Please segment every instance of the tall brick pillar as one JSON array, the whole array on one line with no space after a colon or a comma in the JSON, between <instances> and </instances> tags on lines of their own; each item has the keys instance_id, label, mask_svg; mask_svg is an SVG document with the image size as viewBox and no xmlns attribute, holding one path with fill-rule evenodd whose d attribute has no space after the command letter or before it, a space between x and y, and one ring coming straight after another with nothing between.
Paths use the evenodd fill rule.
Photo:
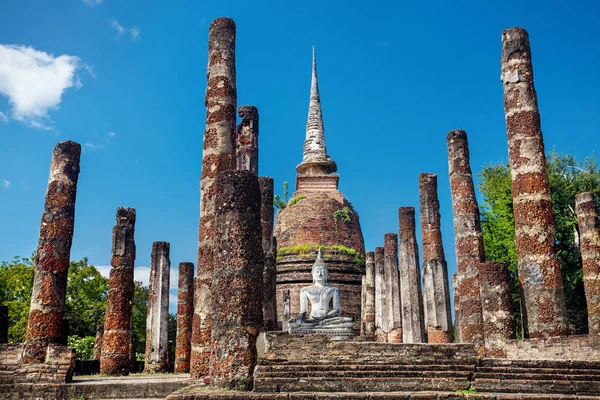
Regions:
<instances>
[{"instance_id":1,"label":"tall brick pillar","mask_svg":"<svg viewBox=\"0 0 600 400\"><path fill-rule=\"evenodd\" d=\"M437 174L421 173L419 178L420 196L420 217L422 240L423 264L423 289L425 320L428 343L451 343L451 320L450 297L447 265L443 245L441 231L438 194L437 189Z\"/></svg>"},{"instance_id":2,"label":"tall brick pillar","mask_svg":"<svg viewBox=\"0 0 600 400\"><path fill-rule=\"evenodd\" d=\"M194 285L194 264L190 262L181 262L179 265L178 298L177 321L177 326L174 373L188 373L190 369L191 337L193 313Z\"/></svg>"},{"instance_id":3,"label":"tall brick pillar","mask_svg":"<svg viewBox=\"0 0 600 400\"><path fill-rule=\"evenodd\" d=\"M262 324L262 296L263 256L261 242L261 231L260 208L261 200L258 178L249 171L226 171L218 175L216 189L217 199L216 226L217 262L214 272L212 286L213 321L212 330L212 349L210 367L210 385L217 388L242 389L252 389L253 374L257 359L256 339Z\"/></svg>"},{"instance_id":4,"label":"tall brick pillar","mask_svg":"<svg viewBox=\"0 0 600 400\"><path fill-rule=\"evenodd\" d=\"M387 317L386 296L387 294L385 278L384 247L376 247L375 250L375 330L376 340L379 342L387 342Z\"/></svg>"},{"instance_id":5,"label":"tall brick pillar","mask_svg":"<svg viewBox=\"0 0 600 400\"><path fill-rule=\"evenodd\" d=\"M484 344L483 320L480 293L480 283L478 269L478 263L484 261L485 257L483 238L481 230L479 210L474 188L469 159L469 152L466 132L462 130L455 130L448 133L447 140L449 168L449 172L454 220L455 244L458 274L457 285L458 298L454 297L460 311L456 322L460 327L462 343L473 343L481 348Z\"/></svg>"},{"instance_id":6,"label":"tall brick pillar","mask_svg":"<svg viewBox=\"0 0 600 400\"><path fill-rule=\"evenodd\" d=\"M8 343L8 306L2 305L0 305L0 344L4 343Z\"/></svg>"},{"instance_id":7,"label":"tall brick pillar","mask_svg":"<svg viewBox=\"0 0 600 400\"><path fill-rule=\"evenodd\" d=\"M524 317L530 338L542 338L567 334L567 322L565 301L560 264L556 251L554 221L551 196L546 168L546 161L536 94L534 86L529 39L527 32L521 28L509 28L502 33L502 68L501 77L504 88L504 104L512 182L513 205L515 225L515 240L520 282L523 289Z\"/></svg>"},{"instance_id":8,"label":"tall brick pillar","mask_svg":"<svg viewBox=\"0 0 600 400\"><path fill-rule=\"evenodd\" d=\"M236 169L236 150L235 146L236 130L236 111L237 103L235 57L235 43L236 27L234 21L228 18L218 18L212 22L209 28L208 50L207 83L205 103L206 107L206 128L204 133L202 167L200 186L201 197L200 206L199 243L197 265L198 271L196 281L194 307L194 318L192 332L192 346L190 371L193 378L202 378L208 375L211 344L211 282L214 266L216 261L214 251L215 241L214 237L215 221L215 191L216 177L221 171Z\"/></svg>"},{"instance_id":9,"label":"tall brick pillar","mask_svg":"<svg viewBox=\"0 0 600 400\"><path fill-rule=\"evenodd\" d=\"M593 193L585 192L576 195L575 203L580 235L580 244L583 268L583 279L587 305L588 317L589 334L600 335L600 237L598 217L596 209L596 201Z\"/></svg>"},{"instance_id":10,"label":"tall brick pillar","mask_svg":"<svg viewBox=\"0 0 600 400\"><path fill-rule=\"evenodd\" d=\"M373 337L375 334L375 256L374 252L366 252L366 274L364 277L364 302L363 306L364 308L363 313L364 317L362 322L361 331L364 336Z\"/></svg>"},{"instance_id":11,"label":"tall brick pillar","mask_svg":"<svg viewBox=\"0 0 600 400\"><path fill-rule=\"evenodd\" d=\"M274 212L273 200L274 194L274 182L273 178L267 177L258 177L261 197L261 207L260 211L262 238L262 245L264 257L263 282L263 331L271 331L277 329L276 285L276 244L274 236L273 238Z\"/></svg>"},{"instance_id":12,"label":"tall brick pillar","mask_svg":"<svg viewBox=\"0 0 600 400\"><path fill-rule=\"evenodd\" d=\"M462 343L462 336L459 323L458 322L461 318L459 304L460 306L460 297L458 293L459 281L459 277L458 273L454 273L452 277L452 282L454 301L455 318L454 329L454 343Z\"/></svg>"},{"instance_id":13,"label":"tall brick pillar","mask_svg":"<svg viewBox=\"0 0 600 400\"><path fill-rule=\"evenodd\" d=\"M403 339L403 343L421 343L425 342L425 333L423 309L423 303L421 287L421 276L418 252L415 229L415 209L412 207L399 207L399 218L400 246L400 282L401 304L402 327Z\"/></svg>"},{"instance_id":14,"label":"tall brick pillar","mask_svg":"<svg viewBox=\"0 0 600 400\"><path fill-rule=\"evenodd\" d=\"M149 291L148 306L146 328L146 350L145 367L144 372L167 372L169 363L168 354L168 320L170 264L170 244L166 242L154 242L152 246L151 265L149 284Z\"/></svg>"},{"instance_id":15,"label":"tall brick pillar","mask_svg":"<svg viewBox=\"0 0 600 400\"><path fill-rule=\"evenodd\" d=\"M388 233L384 235L384 253L385 275L386 296L387 328L387 341L391 343L402 343L402 330L401 299L398 264L398 236L394 233Z\"/></svg>"},{"instance_id":16,"label":"tall brick pillar","mask_svg":"<svg viewBox=\"0 0 600 400\"><path fill-rule=\"evenodd\" d=\"M72 141L62 141L54 147L43 215L42 216L38 246L35 259L34 278L26 338L25 361L44 361L47 345L51 343L60 343L63 336L63 323L66 294L67 278L74 227L75 207L77 184L80 168L81 145Z\"/></svg>"},{"instance_id":17,"label":"tall brick pillar","mask_svg":"<svg viewBox=\"0 0 600 400\"><path fill-rule=\"evenodd\" d=\"M489 262L484 262L479 264L479 269L481 285L480 291L481 293L485 341L485 355L488 357L501 357L505 359L506 355L503 344L508 340L515 338L515 323L510 294L510 281L507 267L503 263Z\"/></svg>"},{"instance_id":18,"label":"tall brick pillar","mask_svg":"<svg viewBox=\"0 0 600 400\"><path fill-rule=\"evenodd\" d=\"M236 165L238 170L246 170L251 172L255 175L258 175L258 153L259 116L257 107L249 105L245 105L238 108L238 114L242 121L237 128L236 153Z\"/></svg>"},{"instance_id":19,"label":"tall brick pillar","mask_svg":"<svg viewBox=\"0 0 600 400\"><path fill-rule=\"evenodd\" d=\"M100 361L100 373L111 375L129 375L129 337L131 332L132 306L134 290L134 266L136 255L136 248L134 238L136 215L135 209L119 207L116 213L116 224L113 228L112 235L111 269L109 280L109 288Z\"/></svg>"}]
</instances>

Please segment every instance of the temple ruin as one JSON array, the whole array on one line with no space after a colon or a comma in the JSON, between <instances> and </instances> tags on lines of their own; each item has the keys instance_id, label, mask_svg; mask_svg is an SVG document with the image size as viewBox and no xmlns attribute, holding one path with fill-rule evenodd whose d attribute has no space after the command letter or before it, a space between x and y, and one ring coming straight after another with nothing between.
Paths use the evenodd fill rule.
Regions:
<instances>
[{"instance_id":1,"label":"temple ruin","mask_svg":"<svg viewBox=\"0 0 600 400\"><path fill-rule=\"evenodd\" d=\"M167 340L171 244L167 242L152 242L145 355L145 375L110 384L109 398L164 398L171 400L242 399L417 399L460 398L485 399L597 399L600 391L600 235L596 200L592 193L580 193L575 199L590 334L569 335L560 264L556 253L554 224L528 34L523 28L509 28L502 33L501 66L515 223L515 236L525 337L517 339L510 268L486 257L466 131L452 129L446 137L457 271L450 282L441 232L437 173L421 173L412 190L420 194L419 209L407 205L398 209L398 231L377 235L383 245L366 252L358 213L338 189L337 165L327 151L314 48L307 124L302 162L296 166L296 193L274 214L274 179L259 176L258 108L248 105L237 108L235 48L236 25L230 18L217 18L209 26L205 129L200 182L200 214L196 279L193 262L180 262L174 366L170 360ZM13 399L46 399L101 398L89 382L70 383L76 368L74 352L64 345L67 333L64 315L66 284L73 230L81 145L67 140L54 147L34 269L34 280L26 343L6 344L9 310L0 304L0 388ZM102 375L127 375L134 371L136 339L132 332L133 273L136 256L136 209L119 207L112 237L110 285L104 323L97 328L94 356ZM420 217L422 265L419 261L416 215ZM186 376L176 383L154 373L172 373ZM451 290L454 298L455 321L452 325ZM241 122L236 128L236 108Z\"/></svg>"}]
</instances>

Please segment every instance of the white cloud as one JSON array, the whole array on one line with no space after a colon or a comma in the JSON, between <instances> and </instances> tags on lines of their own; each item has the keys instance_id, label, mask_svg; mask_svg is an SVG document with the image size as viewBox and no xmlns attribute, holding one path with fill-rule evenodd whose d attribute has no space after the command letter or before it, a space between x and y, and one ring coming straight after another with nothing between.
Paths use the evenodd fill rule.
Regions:
<instances>
[{"instance_id":1,"label":"white cloud","mask_svg":"<svg viewBox=\"0 0 600 400\"><path fill-rule=\"evenodd\" d=\"M48 110L58 108L64 91L73 86L80 88L81 84L75 72L82 66L80 58L75 56L63 55L57 57L31 47L0 44L0 94L7 97L12 107L12 117L33 127L43 129L52 130L52 120L48 114Z\"/></svg>"},{"instance_id":2,"label":"white cloud","mask_svg":"<svg viewBox=\"0 0 600 400\"><path fill-rule=\"evenodd\" d=\"M134 41L139 38L140 34L140 28L136 26L135 26L131 28L127 28L121 25L117 20L113 19L109 21L110 25L110 26L117 34L117 38L121 37L123 35L129 35L133 41Z\"/></svg>"},{"instance_id":3,"label":"white cloud","mask_svg":"<svg viewBox=\"0 0 600 400\"><path fill-rule=\"evenodd\" d=\"M0 113L0 122L6 123L7 121L8 123L8 118L1 110Z\"/></svg>"},{"instance_id":4,"label":"white cloud","mask_svg":"<svg viewBox=\"0 0 600 400\"><path fill-rule=\"evenodd\" d=\"M115 137L115 133L113 132L108 132L107 136L110 138L114 138Z\"/></svg>"},{"instance_id":5,"label":"white cloud","mask_svg":"<svg viewBox=\"0 0 600 400\"><path fill-rule=\"evenodd\" d=\"M11 187L11 182L6 179L3 179L3 186L6 190L7 189Z\"/></svg>"},{"instance_id":6,"label":"white cloud","mask_svg":"<svg viewBox=\"0 0 600 400\"><path fill-rule=\"evenodd\" d=\"M102 4L103 0L82 0L83 3L92 8L93 8L98 5Z\"/></svg>"},{"instance_id":7,"label":"white cloud","mask_svg":"<svg viewBox=\"0 0 600 400\"><path fill-rule=\"evenodd\" d=\"M30 185L29 185L24 181L20 183L22 184L21 185L24 191L27 192L31 191L31 189Z\"/></svg>"},{"instance_id":8,"label":"white cloud","mask_svg":"<svg viewBox=\"0 0 600 400\"><path fill-rule=\"evenodd\" d=\"M84 144L84 148L92 150L98 150L103 149L103 145L98 145L93 143L87 142L85 143Z\"/></svg>"}]
</instances>

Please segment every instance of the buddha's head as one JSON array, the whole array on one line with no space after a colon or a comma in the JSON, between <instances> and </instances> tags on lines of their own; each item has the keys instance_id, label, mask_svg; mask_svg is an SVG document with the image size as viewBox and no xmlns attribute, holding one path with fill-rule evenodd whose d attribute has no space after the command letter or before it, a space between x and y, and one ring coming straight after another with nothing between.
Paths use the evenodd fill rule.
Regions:
<instances>
[{"instance_id":1,"label":"buddha's head","mask_svg":"<svg viewBox=\"0 0 600 400\"><path fill-rule=\"evenodd\" d=\"M324 286L327 282L328 274L328 270L324 260L322 257L322 251L323 250L319 249L318 255L316 260L312 268L313 283L318 283Z\"/></svg>"}]
</instances>

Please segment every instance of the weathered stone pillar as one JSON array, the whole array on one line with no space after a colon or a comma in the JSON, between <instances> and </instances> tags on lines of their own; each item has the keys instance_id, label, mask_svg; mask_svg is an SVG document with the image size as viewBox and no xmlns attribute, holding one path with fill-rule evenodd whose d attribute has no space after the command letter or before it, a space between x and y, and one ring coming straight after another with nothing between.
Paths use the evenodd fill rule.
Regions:
<instances>
[{"instance_id":1,"label":"weathered stone pillar","mask_svg":"<svg viewBox=\"0 0 600 400\"><path fill-rule=\"evenodd\" d=\"M365 297L364 308L364 314L362 334L365 336L372 337L375 335L375 256L374 252L366 252L366 272L364 284Z\"/></svg>"},{"instance_id":2,"label":"weathered stone pillar","mask_svg":"<svg viewBox=\"0 0 600 400\"><path fill-rule=\"evenodd\" d=\"M277 326L276 287L276 242L273 236L274 212L273 200L274 194L274 180L270 177L259 177L259 183L261 199L261 207L260 211L262 239L262 246L264 257L263 282L263 331L269 331L276 330Z\"/></svg>"},{"instance_id":3,"label":"weathered stone pillar","mask_svg":"<svg viewBox=\"0 0 600 400\"><path fill-rule=\"evenodd\" d=\"M178 298L177 321L177 328L174 373L188 373L190 369L191 337L193 313L194 285L194 264L190 262L180 262L178 272L179 276L178 283Z\"/></svg>"},{"instance_id":4,"label":"weathered stone pillar","mask_svg":"<svg viewBox=\"0 0 600 400\"><path fill-rule=\"evenodd\" d=\"M385 274L386 297L387 327L387 341L391 343L401 343L403 338L402 331L401 300L401 296L399 280L398 261L398 236L394 233L388 233L384 235L384 252Z\"/></svg>"},{"instance_id":5,"label":"weathered stone pillar","mask_svg":"<svg viewBox=\"0 0 600 400\"><path fill-rule=\"evenodd\" d=\"M144 372L166 372L168 369L168 320L170 264L170 244L166 242L154 242L152 246L151 265L149 284L149 291L148 306L146 328L146 355Z\"/></svg>"},{"instance_id":6,"label":"weathered stone pillar","mask_svg":"<svg viewBox=\"0 0 600 400\"><path fill-rule=\"evenodd\" d=\"M8 306L2 305L0 305L0 344L4 343L8 343Z\"/></svg>"},{"instance_id":7,"label":"weathered stone pillar","mask_svg":"<svg viewBox=\"0 0 600 400\"><path fill-rule=\"evenodd\" d=\"M485 257L483 238L481 230L479 210L474 188L469 159L469 152L466 132L461 130L455 130L448 133L447 140L449 168L449 173L454 221L455 243L458 273L457 286L458 298L454 297L460 311L456 320L461 332L461 342L468 343L473 343L481 348L484 344L483 321L480 294L480 284L478 270L478 263L484 261Z\"/></svg>"},{"instance_id":8,"label":"weathered stone pillar","mask_svg":"<svg viewBox=\"0 0 600 400\"><path fill-rule=\"evenodd\" d=\"M136 248L134 238L136 215L135 209L119 207L116 214L116 224L113 228L112 237L111 269L109 280L109 288L100 361L100 373L112 375L129 375L129 337L131 330L132 307L134 288L134 266L136 255Z\"/></svg>"},{"instance_id":9,"label":"weathered stone pillar","mask_svg":"<svg viewBox=\"0 0 600 400\"><path fill-rule=\"evenodd\" d=\"M138 339L138 335L132 332L131 332L129 336L130 341L128 342L130 343L129 348L129 366L130 372L135 373L140 372L137 364L136 353L136 346Z\"/></svg>"},{"instance_id":10,"label":"weathered stone pillar","mask_svg":"<svg viewBox=\"0 0 600 400\"><path fill-rule=\"evenodd\" d=\"M257 359L256 339L262 324L262 296L263 258L261 242L260 191L257 177L248 171L226 171L218 175L216 188L217 202L216 222L217 262L214 272L212 286L213 321L212 330L212 348L210 368L210 379L212 387L235 389L251 389L253 381L253 374Z\"/></svg>"},{"instance_id":11,"label":"weathered stone pillar","mask_svg":"<svg viewBox=\"0 0 600 400\"><path fill-rule=\"evenodd\" d=\"M510 281L507 267L502 263L489 262L479 263L479 269L481 285L481 294L484 326L485 344L485 355L488 357L501 357L505 359L506 355L504 343L508 340L515 338L515 323L510 294Z\"/></svg>"},{"instance_id":12,"label":"weathered stone pillar","mask_svg":"<svg viewBox=\"0 0 600 400\"><path fill-rule=\"evenodd\" d=\"M567 334L567 322L565 301L560 264L556 250L555 234L551 195L549 187L536 93L533 82L533 71L528 33L523 28L509 28L502 33L502 71L501 76L504 88L504 103L512 183L513 205L515 225L515 239L520 281L523 288L525 311L529 337L540 338Z\"/></svg>"},{"instance_id":13,"label":"weathered stone pillar","mask_svg":"<svg viewBox=\"0 0 600 400\"><path fill-rule=\"evenodd\" d=\"M101 357L102 346L104 331L104 325L102 324L98 324L96 328L96 333L93 351L93 359L96 360L100 361Z\"/></svg>"},{"instance_id":14,"label":"weathered stone pillar","mask_svg":"<svg viewBox=\"0 0 600 400\"><path fill-rule=\"evenodd\" d=\"M583 279L587 305L588 317L589 334L596 335L600 335L600 234L598 228L599 224L596 208L596 201L593 193L585 192L576 195L575 199L580 238L580 245L583 269Z\"/></svg>"},{"instance_id":15,"label":"weathered stone pillar","mask_svg":"<svg viewBox=\"0 0 600 400\"><path fill-rule=\"evenodd\" d=\"M424 309L426 318L425 322L428 343L448 343L452 342L451 333L451 316L448 274L443 245L441 231L438 194L437 189L437 174L421 173L419 178L420 196L420 219L422 238L423 266L423 285Z\"/></svg>"},{"instance_id":16,"label":"weathered stone pillar","mask_svg":"<svg viewBox=\"0 0 600 400\"><path fill-rule=\"evenodd\" d=\"M376 247L375 250L375 330L376 340L379 342L387 342L387 318L386 297L385 274L384 251L384 247Z\"/></svg>"},{"instance_id":17,"label":"weathered stone pillar","mask_svg":"<svg viewBox=\"0 0 600 400\"><path fill-rule=\"evenodd\" d=\"M44 361L47 345L51 343L59 343L62 335L67 279L74 225L75 207L77 183L80 170L81 145L72 141L62 141L54 147L44 208L41 223L39 241L35 259L34 278L26 338L27 345L24 356L25 361Z\"/></svg>"},{"instance_id":18,"label":"weathered stone pillar","mask_svg":"<svg viewBox=\"0 0 600 400\"><path fill-rule=\"evenodd\" d=\"M458 273L454 273L452 277L452 281L454 301L455 318L454 329L454 343L462 343L462 336L460 328L460 324L457 322L461 320L460 309L460 297L458 293L459 281L460 278Z\"/></svg>"},{"instance_id":19,"label":"weathered stone pillar","mask_svg":"<svg viewBox=\"0 0 600 400\"><path fill-rule=\"evenodd\" d=\"M250 105L239 106L238 115L242 120L237 129L236 153L237 163L237 169L251 171L254 175L258 175L258 146L259 120L258 109Z\"/></svg>"},{"instance_id":20,"label":"weathered stone pillar","mask_svg":"<svg viewBox=\"0 0 600 400\"><path fill-rule=\"evenodd\" d=\"M425 333L422 296L420 267L416 237L415 228L415 211L414 207L400 207L398 212L399 216L400 248L400 287L403 343L421 343L425 342Z\"/></svg>"},{"instance_id":21,"label":"weathered stone pillar","mask_svg":"<svg viewBox=\"0 0 600 400\"><path fill-rule=\"evenodd\" d=\"M206 128L204 133L202 167L200 183L201 199L200 209L199 242L197 265L198 271L196 281L194 307L195 307L192 334L192 346L190 371L193 378L202 378L208 375L211 344L211 280L216 260L214 252L215 207L215 191L216 177L221 171L236 169L235 145L236 131L236 111L237 103L235 57L235 44L236 26L233 20L228 18L218 18L212 22L209 28L208 50L207 83L205 102L206 108Z\"/></svg>"}]
</instances>

